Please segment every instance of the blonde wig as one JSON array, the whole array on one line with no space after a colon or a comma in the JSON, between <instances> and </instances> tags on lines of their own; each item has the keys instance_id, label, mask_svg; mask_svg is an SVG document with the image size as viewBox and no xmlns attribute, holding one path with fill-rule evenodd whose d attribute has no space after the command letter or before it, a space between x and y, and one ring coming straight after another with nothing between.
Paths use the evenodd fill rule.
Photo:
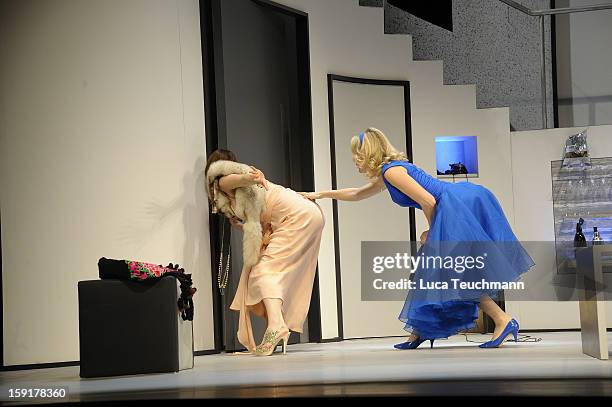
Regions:
<instances>
[{"instance_id":1,"label":"blonde wig","mask_svg":"<svg viewBox=\"0 0 612 407\"><path fill-rule=\"evenodd\" d=\"M393 160L408 160L406 155L402 152L397 150L389 141L382 131L370 126L363 134L363 144L360 136L354 136L351 140L351 150L353 155L353 159L356 164L361 167L362 163L365 163L364 169L369 178L373 179L380 177L383 165Z\"/></svg>"}]
</instances>

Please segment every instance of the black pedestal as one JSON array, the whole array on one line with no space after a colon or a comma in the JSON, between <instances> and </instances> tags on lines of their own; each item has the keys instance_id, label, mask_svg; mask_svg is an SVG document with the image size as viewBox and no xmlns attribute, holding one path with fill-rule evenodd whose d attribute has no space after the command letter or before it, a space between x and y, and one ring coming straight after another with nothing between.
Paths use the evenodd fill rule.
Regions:
<instances>
[{"instance_id":1,"label":"black pedestal","mask_svg":"<svg viewBox=\"0 0 612 407\"><path fill-rule=\"evenodd\" d=\"M179 314L177 303L179 292L176 279L172 277L165 277L153 283L118 280L100 280L82 281L78 283L80 352L80 377L93 377L165 372L173 372L193 367L193 341L191 321L183 321Z\"/></svg>"}]
</instances>

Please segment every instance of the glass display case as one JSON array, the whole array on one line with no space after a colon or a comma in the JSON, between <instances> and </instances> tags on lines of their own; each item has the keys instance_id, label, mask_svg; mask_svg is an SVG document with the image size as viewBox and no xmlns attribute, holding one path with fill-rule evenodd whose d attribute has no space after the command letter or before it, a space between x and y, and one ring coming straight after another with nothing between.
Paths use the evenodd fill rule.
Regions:
<instances>
[{"instance_id":1,"label":"glass display case","mask_svg":"<svg viewBox=\"0 0 612 407\"><path fill-rule=\"evenodd\" d=\"M576 269L574 242L576 231L576 226L580 218L584 219L582 230L588 246L593 245L594 227L599 231L603 243L612 243L612 157L604 158L591 158L589 165L570 167L562 167L562 160L551 161L552 194L557 272L561 274L575 273ZM612 272L612 255L604 256L604 272Z\"/></svg>"},{"instance_id":2,"label":"glass display case","mask_svg":"<svg viewBox=\"0 0 612 407\"><path fill-rule=\"evenodd\" d=\"M441 136L435 137L437 178L467 178L478 177L478 167L477 136Z\"/></svg>"}]
</instances>

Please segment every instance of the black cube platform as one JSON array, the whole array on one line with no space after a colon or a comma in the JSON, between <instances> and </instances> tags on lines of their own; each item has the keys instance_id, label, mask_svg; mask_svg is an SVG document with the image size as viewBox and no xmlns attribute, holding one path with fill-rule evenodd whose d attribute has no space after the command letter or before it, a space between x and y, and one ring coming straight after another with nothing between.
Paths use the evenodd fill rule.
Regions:
<instances>
[{"instance_id":1,"label":"black cube platform","mask_svg":"<svg viewBox=\"0 0 612 407\"><path fill-rule=\"evenodd\" d=\"M82 281L78 282L80 353L80 377L93 377L151 373L173 372L193 367L193 344L192 321L182 321L177 304L180 290L177 280L172 277L165 277L153 283L118 280L100 280Z\"/></svg>"}]
</instances>

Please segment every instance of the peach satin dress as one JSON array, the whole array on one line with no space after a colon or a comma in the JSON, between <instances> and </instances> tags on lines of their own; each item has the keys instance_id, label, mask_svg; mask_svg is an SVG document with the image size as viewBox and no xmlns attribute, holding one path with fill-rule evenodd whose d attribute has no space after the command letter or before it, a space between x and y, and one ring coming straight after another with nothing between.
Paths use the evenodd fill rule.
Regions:
<instances>
[{"instance_id":1,"label":"peach satin dress","mask_svg":"<svg viewBox=\"0 0 612 407\"><path fill-rule=\"evenodd\" d=\"M282 299L282 312L287 327L292 331L301 333L309 309L322 232L325 221L322 211L318 204L304 197L292 190L268 181L269 188L266 192L266 204L261 217L264 234L264 243L259 262L250 268L243 268L237 290L230 309L240 311L238 334L238 340L250 351L254 351L256 344L253 335L250 316L250 312L265 318L265 307L262 301L265 297Z\"/></svg>"}]
</instances>

